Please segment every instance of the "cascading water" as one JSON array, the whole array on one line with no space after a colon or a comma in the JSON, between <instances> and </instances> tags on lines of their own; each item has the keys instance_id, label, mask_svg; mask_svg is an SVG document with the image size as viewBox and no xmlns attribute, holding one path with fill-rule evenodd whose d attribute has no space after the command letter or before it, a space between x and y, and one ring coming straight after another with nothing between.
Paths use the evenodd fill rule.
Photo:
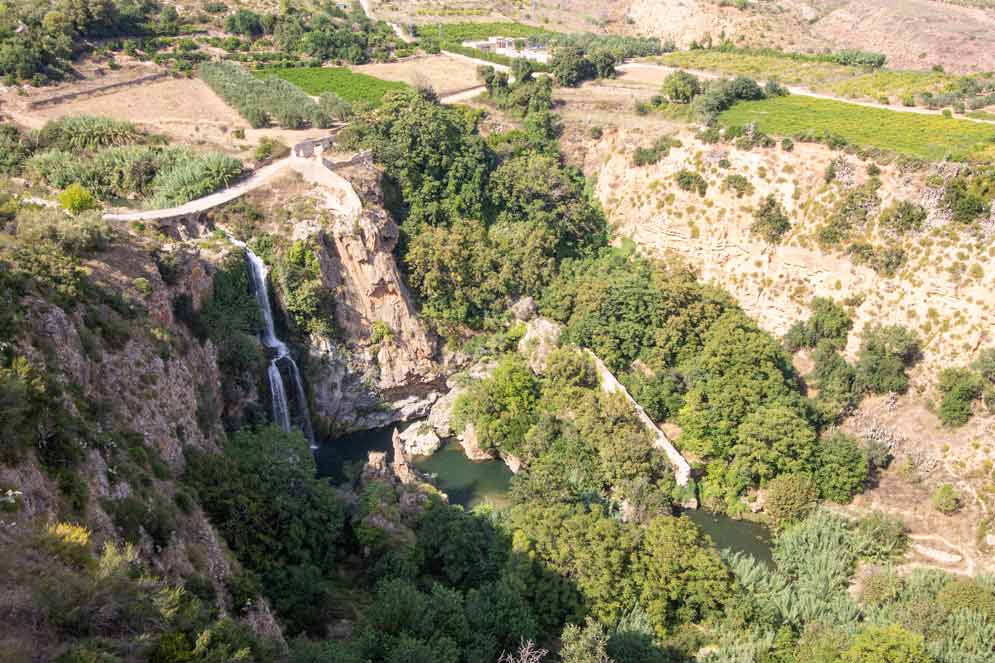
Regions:
<instances>
[{"instance_id":1,"label":"cascading water","mask_svg":"<svg viewBox=\"0 0 995 663\"><path fill-rule=\"evenodd\" d=\"M298 367L292 357L286 344L276 336L273 316L268 294L266 265L260 257L253 253L245 243L237 240L229 235L229 240L245 252L253 285L253 289L263 324L262 335L262 344L273 353L267 372L272 401L273 420L285 431L289 431L292 425L289 403L283 378L279 364L284 361L288 367L294 390L294 396L298 411L300 426L312 449L317 449L306 396Z\"/></svg>"}]
</instances>

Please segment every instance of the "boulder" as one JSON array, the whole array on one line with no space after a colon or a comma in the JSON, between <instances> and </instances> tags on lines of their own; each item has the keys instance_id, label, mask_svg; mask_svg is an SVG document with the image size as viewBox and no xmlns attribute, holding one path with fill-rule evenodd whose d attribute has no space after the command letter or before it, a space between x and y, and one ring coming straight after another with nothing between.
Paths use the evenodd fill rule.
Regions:
<instances>
[{"instance_id":1,"label":"boulder","mask_svg":"<svg viewBox=\"0 0 995 663\"><path fill-rule=\"evenodd\" d=\"M527 358L530 368L537 373L544 372L549 354L558 347L562 326L554 321L547 318L540 317L531 320L528 324L526 333L519 342L518 351Z\"/></svg>"},{"instance_id":2,"label":"boulder","mask_svg":"<svg viewBox=\"0 0 995 663\"><path fill-rule=\"evenodd\" d=\"M480 447L474 425L471 422L458 437L467 458L473 461L477 461L494 460L495 454L491 451L485 450Z\"/></svg>"},{"instance_id":3,"label":"boulder","mask_svg":"<svg viewBox=\"0 0 995 663\"><path fill-rule=\"evenodd\" d=\"M431 423L424 421L417 421L404 429L399 435L404 453L409 456L424 456L431 455L442 446L442 441Z\"/></svg>"},{"instance_id":4,"label":"boulder","mask_svg":"<svg viewBox=\"0 0 995 663\"><path fill-rule=\"evenodd\" d=\"M518 300L515 304L510 307L509 311L516 320L527 322L531 320L537 315L538 311L537 305L531 296L527 296Z\"/></svg>"}]
</instances>

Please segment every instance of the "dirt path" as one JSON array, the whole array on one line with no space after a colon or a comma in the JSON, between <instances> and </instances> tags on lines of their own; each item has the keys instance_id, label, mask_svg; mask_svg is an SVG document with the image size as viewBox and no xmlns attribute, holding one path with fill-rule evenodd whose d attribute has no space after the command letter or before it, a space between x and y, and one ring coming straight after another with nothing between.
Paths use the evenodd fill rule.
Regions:
<instances>
[{"instance_id":1,"label":"dirt path","mask_svg":"<svg viewBox=\"0 0 995 663\"><path fill-rule=\"evenodd\" d=\"M925 115L942 115L943 111L919 107L895 106L874 102L857 100L816 92L804 87L792 86L784 86L791 95L804 96L870 108ZM683 69L664 65L641 62L628 62L616 67L616 71L649 70L655 70L665 75ZM729 76L711 71L690 69L683 70L705 80L715 80L729 77ZM985 124L994 124L991 121L963 116L959 116L958 119ZM759 84L763 85L766 81L759 80Z\"/></svg>"},{"instance_id":2,"label":"dirt path","mask_svg":"<svg viewBox=\"0 0 995 663\"><path fill-rule=\"evenodd\" d=\"M105 214L103 218L108 221L124 222L160 220L201 213L232 201L267 184L288 169L295 171L307 181L322 187L328 207L351 217L357 217L362 209L362 203L348 182L329 168L320 155L310 158L290 156L261 168L246 179L230 187L179 206L165 209Z\"/></svg>"},{"instance_id":3,"label":"dirt path","mask_svg":"<svg viewBox=\"0 0 995 663\"><path fill-rule=\"evenodd\" d=\"M440 103L448 105L449 104L455 104L475 98L486 92L486 86L479 86L446 96L440 98Z\"/></svg>"},{"instance_id":4,"label":"dirt path","mask_svg":"<svg viewBox=\"0 0 995 663\"><path fill-rule=\"evenodd\" d=\"M122 222L165 219L203 212L236 199L266 184L289 167L293 166L295 161L306 160L299 157L291 156L268 165L254 172L246 179L232 186L220 191L176 207L157 210L149 210L134 212L105 214L104 219L110 221L118 221Z\"/></svg>"},{"instance_id":5,"label":"dirt path","mask_svg":"<svg viewBox=\"0 0 995 663\"><path fill-rule=\"evenodd\" d=\"M406 43L414 43L415 39L406 33L398 24L392 23L388 23L398 37L400 39ZM370 7L369 0L359 0L360 4L366 15L370 20L377 21Z\"/></svg>"}]
</instances>

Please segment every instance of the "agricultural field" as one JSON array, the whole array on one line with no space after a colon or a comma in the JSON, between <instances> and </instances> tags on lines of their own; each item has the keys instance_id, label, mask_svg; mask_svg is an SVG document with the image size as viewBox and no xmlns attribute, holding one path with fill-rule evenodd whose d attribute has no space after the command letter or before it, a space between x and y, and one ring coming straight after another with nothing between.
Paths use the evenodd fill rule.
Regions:
<instances>
[{"instance_id":1,"label":"agricultural field","mask_svg":"<svg viewBox=\"0 0 995 663\"><path fill-rule=\"evenodd\" d=\"M734 76L741 75L759 79L776 79L784 84L801 86L812 90L855 99L880 100L885 97L895 104L907 95L918 96L925 92L932 94L942 93L952 88L960 77L938 71L884 70L868 71L864 68L842 65L813 58L783 54L751 54L713 50L691 50L670 53L657 58L660 63L670 66Z\"/></svg>"},{"instance_id":2,"label":"agricultural field","mask_svg":"<svg viewBox=\"0 0 995 663\"><path fill-rule=\"evenodd\" d=\"M890 151L934 161L942 160L950 156L974 159L991 159L995 154L995 126L936 115L909 113L859 106L836 101L802 96L789 96L756 101L741 102L719 115L719 121L726 126L754 124L765 133L784 136L805 134L837 136L856 146Z\"/></svg>"},{"instance_id":3,"label":"agricultural field","mask_svg":"<svg viewBox=\"0 0 995 663\"><path fill-rule=\"evenodd\" d=\"M333 92L349 102L367 102L378 106L387 91L408 89L408 85L402 82L385 80L339 67L302 67L300 68L269 68L259 69L254 72L260 78L276 77L288 81L313 96L319 96L326 92Z\"/></svg>"},{"instance_id":4,"label":"agricultural field","mask_svg":"<svg viewBox=\"0 0 995 663\"><path fill-rule=\"evenodd\" d=\"M367 75L382 80L403 83L416 87L430 87L440 95L444 96L479 85L475 64L442 54L388 63L373 63L350 67L354 73Z\"/></svg>"},{"instance_id":5,"label":"agricultural field","mask_svg":"<svg viewBox=\"0 0 995 663\"><path fill-rule=\"evenodd\" d=\"M464 23L441 23L430 25L422 25L418 27L418 36L439 41L443 43L485 39L492 36L499 36L515 38L542 37L548 37L557 34L545 29L520 23L506 22L483 22L477 23L468 22Z\"/></svg>"}]
</instances>

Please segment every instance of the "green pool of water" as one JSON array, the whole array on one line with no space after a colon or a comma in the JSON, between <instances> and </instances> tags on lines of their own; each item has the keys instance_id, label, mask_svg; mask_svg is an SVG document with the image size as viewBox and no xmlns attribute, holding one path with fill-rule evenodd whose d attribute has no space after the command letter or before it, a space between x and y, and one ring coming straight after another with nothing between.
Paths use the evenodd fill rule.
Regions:
<instances>
[{"instance_id":1,"label":"green pool of water","mask_svg":"<svg viewBox=\"0 0 995 663\"><path fill-rule=\"evenodd\" d=\"M393 427L356 432L321 442L315 454L319 477L329 477L335 484L345 483L349 466L361 468L367 460L370 451L388 452L391 456Z\"/></svg>"},{"instance_id":2,"label":"green pool of water","mask_svg":"<svg viewBox=\"0 0 995 663\"><path fill-rule=\"evenodd\" d=\"M436 485L449 496L450 503L459 504L468 509L486 501L500 507L507 504L507 492L512 474L502 461L473 462L468 459L457 442L452 441L431 456L414 459L413 464L419 471L436 476ZM392 440L393 426L345 435L321 443L315 454L319 476L329 478L336 484L345 482L349 473L349 466L360 467L366 462L370 451L388 452L388 457L392 459Z\"/></svg>"},{"instance_id":3,"label":"green pool of water","mask_svg":"<svg viewBox=\"0 0 995 663\"><path fill-rule=\"evenodd\" d=\"M499 508L508 504L507 494L512 473L502 461L488 461L476 462L468 460L457 441L451 441L433 455L427 457L415 459L414 464L420 471L436 476L436 485L449 496L450 503L463 505L467 509L488 501Z\"/></svg>"},{"instance_id":4,"label":"green pool of water","mask_svg":"<svg viewBox=\"0 0 995 663\"><path fill-rule=\"evenodd\" d=\"M693 521L707 535L708 535L719 549L729 549L751 555L756 559L769 565L773 565L770 530L757 523L734 519L724 515L715 514L702 509L683 511L683 514Z\"/></svg>"},{"instance_id":5,"label":"green pool of water","mask_svg":"<svg viewBox=\"0 0 995 663\"><path fill-rule=\"evenodd\" d=\"M436 485L449 496L450 503L460 505L468 509L485 502L501 507L508 504L507 494L512 474L502 461L473 462L467 458L458 442L451 441L433 455L414 459L413 465L421 471L435 476ZM359 469L366 461L370 451L382 451L392 455L392 427L354 433L324 441L316 452L319 477L329 477L335 484L346 481L349 465ZM765 563L772 564L770 531L758 524L734 519L702 510L690 510L683 512L721 549L726 548L748 554Z\"/></svg>"}]
</instances>

